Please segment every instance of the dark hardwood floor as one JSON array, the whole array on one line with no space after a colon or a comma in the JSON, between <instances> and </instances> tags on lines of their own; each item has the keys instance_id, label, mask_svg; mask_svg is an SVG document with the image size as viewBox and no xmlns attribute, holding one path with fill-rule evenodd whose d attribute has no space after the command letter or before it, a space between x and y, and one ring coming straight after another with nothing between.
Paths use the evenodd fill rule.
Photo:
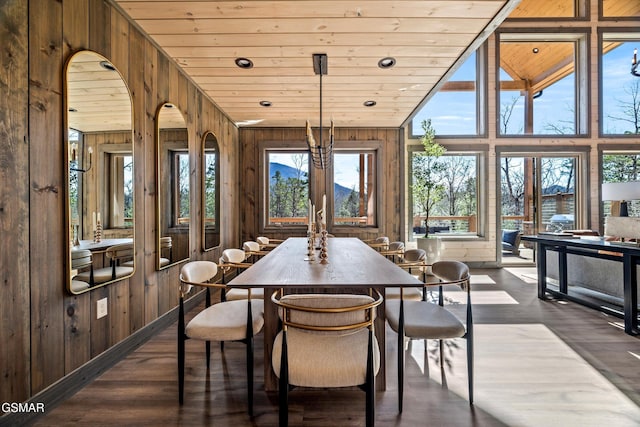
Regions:
<instances>
[{"instance_id":1,"label":"dark hardwood floor","mask_svg":"<svg viewBox=\"0 0 640 427\"><path fill-rule=\"evenodd\" d=\"M472 270L475 331L475 406L468 405L464 339L446 343L445 382L443 387L435 342L430 342L426 354L421 341L412 342L407 353L404 412L398 415L397 407L395 334L387 328L387 391L377 393L376 422L377 426L640 426L640 339L625 334L621 328L621 320L575 304L561 301L541 301L536 297L535 268ZM256 349L255 417L251 418L246 414L245 345L227 342L223 354L215 344L209 373L205 367L203 342L187 341L185 404L180 406L177 400L176 325L172 325L75 395L37 421L38 426L90 425L95 426L158 426L162 425L275 426L278 420L277 395L263 391L262 337L257 338ZM364 393L359 390L294 390L290 395L290 426L364 426ZM455 309L463 314L465 307L452 293Z\"/></svg>"}]
</instances>

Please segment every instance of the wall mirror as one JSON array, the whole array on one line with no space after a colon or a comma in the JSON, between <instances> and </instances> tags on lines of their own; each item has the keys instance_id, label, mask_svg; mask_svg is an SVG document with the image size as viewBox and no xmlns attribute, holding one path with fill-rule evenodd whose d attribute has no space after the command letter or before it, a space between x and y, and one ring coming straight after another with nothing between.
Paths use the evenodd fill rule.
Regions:
<instances>
[{"instance_id":1,"label":"wall mirror","mask_svg":"<svg viewBox=\"0 0 640 427\"><path fill-rule=\"evenodd\" d=\"M132 275L134 271L134 170L132 120L132 103L130 93L119 71L105 58L95 52L81 51L74 54L67 63L65 75L65 110L67 131L65 141L68 203L67 210L69 279L67 285L70 293L77 294L105 285Z\"/></svg>"},{"instance_id":2,"label":"wall mirror","mask_svg":"<svg viewBox=\"0 0 640 427\"><path fill-rule=\"evenodd\" d=\"M219 202L220 198L219 183L219 147L217 139L213 133L207 132L203 139L203 181L202 186L203 190L202 227L202 233L203 247L204 251L212 250L220 245L219 212Z\"/></svg>"},{"instance_id":3,"label":"wall mirror","mask_svg":"<svg viewBox=\"0 0 640 427\"><path fill-rule=\"evenodd\" d=\"M159 107L156 118L156 157L157 163L156 184L157 192L156 205L158 230L157 237L157 270L162 269L185 260L189 259L190 237L190 166L188 144L188 133L184 116L174 104L166 103Z\"/></svg>"}]
</instances>

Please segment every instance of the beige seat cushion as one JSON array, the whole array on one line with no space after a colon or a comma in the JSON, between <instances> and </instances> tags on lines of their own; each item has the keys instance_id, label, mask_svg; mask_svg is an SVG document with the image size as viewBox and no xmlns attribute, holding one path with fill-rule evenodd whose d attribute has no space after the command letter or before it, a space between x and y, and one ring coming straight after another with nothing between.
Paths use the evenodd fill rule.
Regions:
<instances>
[{"instance_id":1,"label":"beige seat cushion","mask_svg":"<svg viewBox=\"0 0 640 427\"><path fill-rule=\"evenodd\" d=\"M404 300L405 326L405 335L411 338L434 339L440 339L462 337L465 333L465 326L457 317L445 308L433 303L421 301L408 301ZM385 311L388 322L394 331L398 331L399 325L399 314L400 300L392 300L386 302L386 306Z\"/></svg>"},{"instance_id":2,"label":"beige seat cushion","mask_svg":"<svg viewBox=\"0 0 640 427\"><path fill-rule=\"evenodd\" d=\"M71 282L71 291L74 292L80 292L89 288L90 287L89 283L85 282L86 281L75 280L75 277Z\"/></svg>"},{"instance_id":3,"label":"beige seat cushion","mask_svg":"<svg viewBox=\"0 0 640 427\"><path fill-rule=\"evenodd\" d=\"M369 329L361 329L355 332L341 333L321 334L289 327L287 335L289 384L298 386L311 387L345 387L364 384L366 380L367 354ZM280 372L282 341L282 331L275 338L272 354L272 365L275 373L279 378ZM373 336L374 375L379 371L380 363L380 354L377 340Z\"/></svg>"},{"instance_id":4,"label":"beige seat cushion","mask_svg":"<svg viewBox=\"0 0 640 427\"><path fill-rule=\"evenodd\" d=\"M403 298L406 300L411 300L418 301L422 300L422 288L415 288L403 288ZM400 288L392 287L394 288L390 287L385 289L385 300L394 299L400 299Z\"/></svg>"},{"instance_id":5,"label":"beige seat cushion","mask_svg":"<svg viewBox=\"0 0 640 427\"><path fill-rule=\"evenodd\" d=\"M248 293L246 289L228 289L226 293L226 300L229 301L247 299L247 295ZM251 296L252 300L255 299L264 299L264 288L251 288Z\"/></svg>"},{"instance_id":6,"label":"beige seat cushion","mask_svg":"<svg viewBox=\"0 0 640 427\"><path fill-rule=\"evenodd\" d=\"M248 304L246 300L229 301L215 304L207 308L195 316L187 325L185 331L190 338L208 341L232 341L246 339L247 309ZM251 300L253 324L253 331L254 335L258 334L261 330L264 324L264 319L263 314L264 308L264 304L262 300L255 300Z\"/></svg>"},{"instance_id":7,"label":"beige seat cushion","mask_svg":"<svg viewBox=\"0 0 640 427\"><path fill-rule=\"evenodd\" d=\"M106 267L94 270L94 283L103 283L112 280L112 267ZM134 267L122 266L116 266L116 279L131 275L134 271ZM82 272L84 273L79 273L76 277L78 280L89 281L90 272Z\"/></svg>"}]
</instances>

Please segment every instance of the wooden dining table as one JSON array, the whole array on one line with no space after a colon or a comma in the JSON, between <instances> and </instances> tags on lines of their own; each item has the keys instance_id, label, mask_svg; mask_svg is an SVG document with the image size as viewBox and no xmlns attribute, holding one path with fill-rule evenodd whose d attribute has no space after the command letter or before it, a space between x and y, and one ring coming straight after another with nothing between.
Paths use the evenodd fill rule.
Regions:
<instances>
[{"instance_id":1,"label":"wooden dining table","mask_svg":"<svg viewBox=\"0 0 640 427\"><path fill-rule=\"evenodd\" d=\"M315 249L315 261L306 261L308 248L307 238L289 238L260 259L256 263L229 282L228 286L234 288L265 288L264 329L264 366L265 390L270 391L277 389L277 379L271 367L271 355L274 339L278 332L278 316L276 308L271 299L272 291L283 288L286 293L362 293L371 288L377 289L384 295L385 287L422 287L423 283L357 238L327 238L327 264L320 264L319 259L319 251ZM386 387L385 362L385 314L384 303L378 307L377 316L374 328L381 352L380 370L376 378L376 388L383 391Z\"/></svg>"}]
</instances>

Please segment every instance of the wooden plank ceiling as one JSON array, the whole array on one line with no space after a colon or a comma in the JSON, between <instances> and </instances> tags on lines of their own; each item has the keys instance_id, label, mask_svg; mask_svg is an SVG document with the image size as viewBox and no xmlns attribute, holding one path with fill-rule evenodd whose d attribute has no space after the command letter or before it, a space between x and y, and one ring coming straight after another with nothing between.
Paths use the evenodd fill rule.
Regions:
<instances>
[{"instance_id":1,"label":"wooden plank ceiling","mask_svg":"<svg viewBox=\"0 0 640 427\"><path fill-rule=\"evenodd\" d=\"M214 101L238 126L283 127L301 127L309 119L313 127L319 124L320 77L313 72L313 53L326 53L328 57L328 73L323 78L323 116L326 127L331 116L339 127L399 127L452 70L493 31L517 4L519 0L473 0L379 1L329 0L317 1L145 1L115 0L118 4ZM378 61L386 57L395 57L396 65L385 70L378 67ZM241 69L233 63L239 56L253 61L253 68ZM375 107L364 107L364 101L376 101ZM270 101L271 107L261 107L260 101Z\"/></svg>"}]
</instances>

